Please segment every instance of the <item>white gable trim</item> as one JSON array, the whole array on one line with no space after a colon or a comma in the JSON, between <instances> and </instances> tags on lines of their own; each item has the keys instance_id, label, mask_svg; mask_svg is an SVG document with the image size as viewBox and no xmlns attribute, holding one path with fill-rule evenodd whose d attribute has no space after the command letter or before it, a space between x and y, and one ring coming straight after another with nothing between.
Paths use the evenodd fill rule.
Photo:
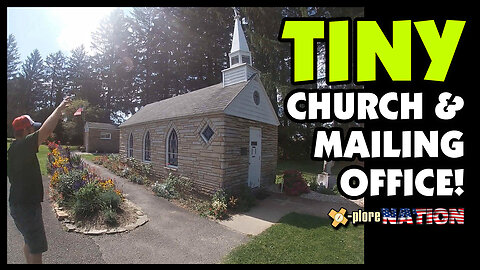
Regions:
<instances>
[{"instance_id":1,"label":"white gable trim","mask_svg":"<svg viewBox=\"0 0 480 270\"><path fill-rule=\"evenodd\" d=\"M225 114L248 119L273 125L278 126L280 125L278 118L267 94L257 74L253 79L251 79L248 83L229 104L224 111ZM255 91L259 92L260 102L257 106L254 101L253 96Z\"/></svg>"}]
</instances>

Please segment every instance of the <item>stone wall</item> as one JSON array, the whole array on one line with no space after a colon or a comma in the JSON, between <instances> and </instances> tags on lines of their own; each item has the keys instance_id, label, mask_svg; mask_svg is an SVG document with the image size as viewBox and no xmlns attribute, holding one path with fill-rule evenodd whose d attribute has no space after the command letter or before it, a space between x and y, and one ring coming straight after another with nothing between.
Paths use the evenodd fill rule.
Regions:
<instances>
[{"instance_id":1,"label":"stone wall","mask_svg":"<svg viewBox=\"0 0 480 270\"><path fill-rule=\"evenodd\" d=\"M277 127L270 125L218 113L187 118L179 118L121 127L120 138L120 153L126 156L129 136L131 132L134 138L133 157L139 160L143 160L143 140L147 130L150 131L151 145L151 161L156 177L165 178L170 173L188 177L192 180L199 191L210 194L221 188L230 188L242 184L246 184L248 179L248 154L242 156L241 147L249 148L249 127L262 127L262 185L274 179L277 159ZM166 165L166 154L167 136L172 128L176 130L178 138L178 168L173 168ZM215 133L207 144L200 135L207 123Z\"/></svg>"},{"instance_id":2,"label":"stone wall","mask_svg":"<svg viewBox=\"0 0 480 270\"><path fill-rule=\"evenodd\" d=\"M225 170L224 185L225 188L234 188L238 186L247 184L248 179L249 145L250 127L261 128L262 136L261 165L261 178L260 185L264 186L274 182L277 162L278 128L276 126L237 117L225 115L225 120L227 128L224 133L225 147L225 161L224 166ZM242 147L244 152L242 155Z\"/></svg>"}]
</instances>

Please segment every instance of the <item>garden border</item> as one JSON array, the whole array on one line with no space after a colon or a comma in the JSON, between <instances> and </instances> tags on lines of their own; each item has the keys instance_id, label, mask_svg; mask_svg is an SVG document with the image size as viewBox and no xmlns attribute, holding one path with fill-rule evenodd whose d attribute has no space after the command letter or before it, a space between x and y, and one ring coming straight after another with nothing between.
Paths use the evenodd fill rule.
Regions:
<instances>
[{"instance_id":1,"label":"garden border","mask_svg":"<svg viewBox=\"0 0 480 270\"><path fill-rule=\"evenodd\" d=\"M148 216L136 205L128 199L124 199L124 203L134 208L137 217L135 222L122 226L114 227L106 229L89 228L89 229L78 226L74 224L74 220L70 218L69 214L52 199L52 207L57 219L61 222L63 228L68 232L72 232L81 233L87 235L95 235L112 234L126 232L131 231L143 225L149 221Z\"/></svg>"}]
</instances>

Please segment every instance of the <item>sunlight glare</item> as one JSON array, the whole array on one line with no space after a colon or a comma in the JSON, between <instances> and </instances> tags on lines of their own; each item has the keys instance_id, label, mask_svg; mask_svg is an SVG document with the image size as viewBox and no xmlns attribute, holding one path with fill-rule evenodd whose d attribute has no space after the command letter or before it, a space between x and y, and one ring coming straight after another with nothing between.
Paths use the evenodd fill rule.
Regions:
<instances>
[{"instance_id":1,"label":"sunlight glare","mask_svg":"<svg viewBox=\"0 0 480 270\"><path fill-rule=\"evenodd\" d=\"M96 31L101 21L111 13L116 8L112 7L71 7L67 8L63 7L64 8L50 8L51 14L58 22L58 24L62 27L61 32L57 39L57 41L62 51L68 51L68 52L84 43L86 51L89 52L92 39L91 36L92 32Z\"/></svg>"}]
</instances>

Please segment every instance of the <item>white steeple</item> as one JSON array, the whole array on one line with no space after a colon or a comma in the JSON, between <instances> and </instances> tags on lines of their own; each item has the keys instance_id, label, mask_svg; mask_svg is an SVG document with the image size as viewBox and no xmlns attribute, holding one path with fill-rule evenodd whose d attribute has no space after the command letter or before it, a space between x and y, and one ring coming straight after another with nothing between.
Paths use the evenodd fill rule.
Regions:
<instances>
[{"instance_id":1,"label":"white steeple","mask_svg":"<svg viewBox=\"0 0 480 270\"><path fill-rule=\"evenodd\" d=\"M235 21L233 37L232 45L230 53L233 53L237 51L249 52L248 44L247 43L241 24L240 16L236 13L236 9L235 11Z\"/></svg>"},{"instance_id":2,"label":"white steeple","mask_svg":"<svg viewBox=\"0 0 480 270\"><path fill-rule=\"evenodd\" d=\"M222 71L223 75L223 85L226 86L246 81L255 73L259 73L259 71L251 66L252 64L252 60L251 53L248 47L247 41L244 33L242 27L240 16L235 8L233 8L235 15L234 30L233 34L232 45L229 55L229 61L230 67Z\"/></svg>"}]
</instances>

